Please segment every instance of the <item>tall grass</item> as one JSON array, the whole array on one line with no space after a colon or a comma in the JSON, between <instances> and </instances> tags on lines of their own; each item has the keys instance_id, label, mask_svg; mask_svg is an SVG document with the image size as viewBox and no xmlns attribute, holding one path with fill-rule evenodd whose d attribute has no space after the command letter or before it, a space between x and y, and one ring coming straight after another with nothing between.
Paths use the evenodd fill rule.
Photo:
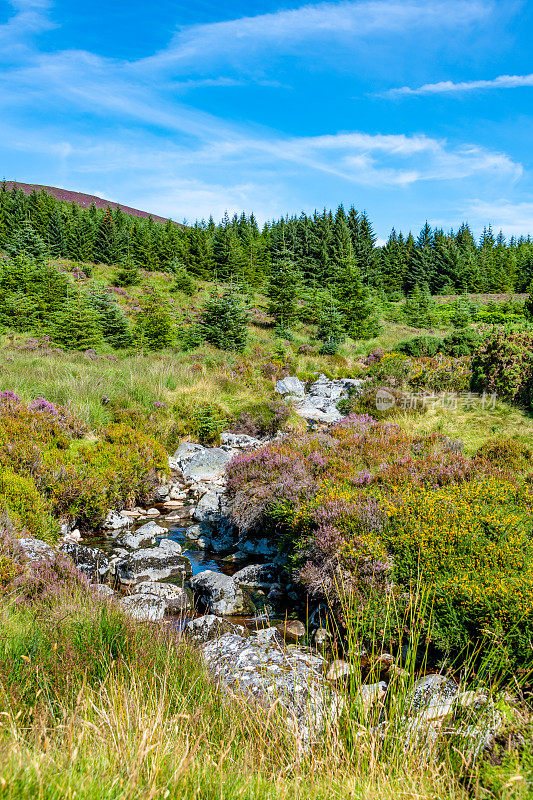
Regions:
<instances>
[{"instance_id":1,"label":"tall grass","mask_svg":"<svg viewBox=\"0 0 533 800\"><path fill-rule=\"evenodd\" d=\"M370 711L357 702L363 676L359 672L346 688L346 709L338 728L329 728L306 748L288 728L275 707L268 712L236 695L224 694L214 686L191 645L177 639L172 629L132 623L110 604L95 600L79 589L70 589L29 607L6 597L0 615L0 797L16 800L74 798L125 800L175 797L260 800L325 800L329 798L422 798L427 800L483 796L475 767L464 759L458 764L451 747L437 756L416 746L405 747L405 703L415 677L414 665L407 665L408 678L400 680L385 705L377 705ZM360 642L357 621L348 631L349 650L354 657ZM385 713L393 722L392 727L379 727ZM380 634L376 630L375 656L381 648ZM377 677L371 671L365 682Z\"/></svg>"}]
</instances>

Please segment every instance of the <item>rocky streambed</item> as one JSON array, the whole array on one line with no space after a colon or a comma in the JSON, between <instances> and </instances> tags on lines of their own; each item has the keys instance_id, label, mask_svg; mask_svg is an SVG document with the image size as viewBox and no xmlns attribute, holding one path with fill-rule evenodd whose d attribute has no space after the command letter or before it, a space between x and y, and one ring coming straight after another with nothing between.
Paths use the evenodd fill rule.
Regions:
<instances>
[{"instance_id":1,"label":"rocky streambed","mask_svg":"<svg viewBox=\"0 0 533 800\"><path fill-rule=\"evenodd\" d=\"M226 432L217 448L184 442L169 460L171 479L159 487L153 508L110 512L101 531L82 539L77 529L65 530L61 549L90 580L93 592L119 605L138 621L171 625L198 647L206 664L225 691L242 695L270 710L275 705L303 744L321 734L325 727L336 725L347 707L347 685L356 683L356 693L363 715L377 709L376 735L384 736L391 723L386 714L386 698L407 680L401 657L383 653L371 657L362 650L343 661L326 624L327 608L307 608L306 599L296 591L284 558L268 538L241 536L230 523L225 506L225 470L235 453L263 446L264 442L246 435ZM412 680L402 712L406 747L423 737L433 744L444 730L468 738L470 750L477 753L489 746L501 722L486 696L463 691L455 682L437 673ZM335 404L361 383L349 380L329 381L322 375L308 389L296 377L278 381L276 388L311 424L335 422L342 417ZM39 540L25 539L20 541L29 560L52 557L57 552Z\"/></svg>"}]
</instances>

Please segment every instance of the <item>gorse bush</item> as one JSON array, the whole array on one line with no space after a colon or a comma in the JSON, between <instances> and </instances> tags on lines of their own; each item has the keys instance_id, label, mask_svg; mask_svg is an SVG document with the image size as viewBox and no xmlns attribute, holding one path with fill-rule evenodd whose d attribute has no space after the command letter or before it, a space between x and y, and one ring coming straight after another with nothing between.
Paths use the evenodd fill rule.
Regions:
<instances>
[{"instance_id":1,"label":"gorse bush","mask_svg":"<svg viewBox=\"0 0 533 800\"><path fill-rule=\"evenodd\" d=\"M433 598L433 607L439 616L433 644L454 652L471 642L488 647L490 636L504 638L509 644L509 664L531 659L527 643L533 632L533 555L530 518L533 493L522 477L530 471L529 450L496 442L470 457L463 453L460 444L441 435L408 436L395 424L377 423L369 415L352 415L325 433L290 437L255 452L238 455L228 467L228 486L231 516L241 529L264 535L265 527L275 529L281 546L289 550L300 569L300 578L314 596L326 599L339 613L341 605L340 588L352 595L354 610L372 602L378 614L390 591L402 593L414 584L425 586Z\"/></svg>"},{"instance_id":2,"label":"gorse bush","mask_svg":"<svg viewBox=\"0 0 533 800\"><path fill-rule=\"evenodd\" d=\"M531 660L530 640L533 635L533 540L531 536L531 515L533 495L528 487L494 478L472 480L436 489L426 487L399 493L393 501L385 501L389 522L383 536L393 560L393 576L400 586L407 588L421 580L432 590L436 639L444 648L456 651L483 640L484 634L503 637L509 650L509 661L527 665Z\"/></svg>"},{"instance_id":3,"label":"gorse bush","mask_svg":"<svg viewBox=\"0 0 533 800\"><path fill-rule=\"evenodd\" d=\"M48 542L54 542L59 537L59 526L52 516L50 504L38 491L32 479L15 473L9 470L1 470L0 475L0 509L14 528L24 535L32 536Z\"/></svg>"},{"instance_id":4,"label":"gorse bush","mask_svg":"<svg viewBox=\"0 0 533 800\"><path fill-rule=\"evenodd\" d=\"M85 427L65 409L38 398L27 405L15 398L0 398L0 465L3 469L2 497L7 512L17 526L24 526L33 534L48 540L57 534L57 526L50 516L75 518L83 526L96 526L103 520L109 508L129 506L150 501L161 474L167 469L168 464L165 452L151 437L124 424L111 425L101 430L97 439L83 441Z\"/></svg>"}]
</instances>

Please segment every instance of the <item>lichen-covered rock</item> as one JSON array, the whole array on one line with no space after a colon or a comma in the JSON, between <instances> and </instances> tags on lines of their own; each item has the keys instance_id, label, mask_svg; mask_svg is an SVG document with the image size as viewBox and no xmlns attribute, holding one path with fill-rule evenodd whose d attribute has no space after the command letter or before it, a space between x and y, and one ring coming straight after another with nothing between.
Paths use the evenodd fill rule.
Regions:
<instances>
[{"instance_id":1,"label":"lichen-covered rock","mask_svg":"<svg viewBox=\"0 0 533 800\"><path fill-rule=\"evenodd\" d=\"M234 633L226 634L202 646L203 657L209 669L222 686L233 693L239 693L270 710L276 707L281 713L286 723L305 743L318 738L327 726L335 726L344 706L343 700L324 678L320 657L283 647L276 639L261 632L256 636L245 637Z\"/></svg>"},{"instance_id":2,"label":"lichen-covered rock","mask_svg":"<svg viewBox=\"0 0 533 800\"><path fill-rule=\"evenodd\" d=\"M107 530L121 530L119 529L130 527L132 523L132 519L131 517L120 512L110 511L101 527Z\"/></svg>"},{"instance_id":3,"label":"lichen-covered rock","mask_svg":"<svg viewBox=\"0 0 533 800\"><path fill-rule=\"evenodd\" d=\"M303 396L305 393L305 385L301 380L296 377L289 376L277 381L276 380L275 391L282 395L288 395Z\"/></svg>"},{"instance_id":4,"label":"lichen-covered rock","mask_svg":"<svg viewBox=\"0 0 533 800\"><path fill-rule=\"evenodd\" d=\"M60 551L71 557L78 569L89 578L94 581L99 582L105 581L109 573L110 565L108 556L101 550L97 548L89 547L73 542L65 542L60 547Z\"/></svg>"},{"instance_id":5,"label":"lichen-covered rock","mask_svg":"<svg viewBox=\"0 0 533 800\"><path fill-rule=\"evenodd\" d=\"M155 536L162 536L167 533L166 529L156 523L153 519L140 527L134 532L128 532L121 535L117 540L117 545L131 549L137 549L157 544Z\"/></svg>"},{"instance_id":6,"label":"lichen-covered rock","mask_svg":"<svg viewBox=\"0 0 533 800\"><path fill-rule=\"evenodd\" d=\"M212 481L224 476L227 465L232 457L232 451L221 448L209 448L194 454L182 463L181 469L185 480L193 482Z\"/></svg>"},{"instance_id":7,"label":"lichen-covered rock","mask_svg":"<svg viewBox=\"0 0 533 800\"><path fill-rule=\"evenodd\" d=\"M188 591L183 587L180 587L170 583L165 583L154 581L143 581L134 587L134 594L150 594L165 600L169 611L176 612L181 612L191 608L191 602Z\"/></svg>"},{"instance_id":8,"label":"lichen-covered rock","mask_svg":"<svg viewBox=\"0 0 533 800\"><path fill-rule=\"evenodd\" d=\"M227 620L212 614L208 614L191 620L185 625L185 633L187 637L197 644L203 643L229 632L241 635L245 635L245 629L239 625L235 625Z\"/></svg>"},{"instance_id":9,"label":"lichen-covered rock","mask_svg":"<svg viewBox=\"0 0 533 800\"><path fill-rule=\"evenodd\" d=\"M192 578L190 584L198 603L212 614L224 616L232 616L241 614L248 610L248 602L242 590L231 577L211 570L205 570Z\"/></svg>"},{"instance_id":10,"label":"lichen-covered rock","mask_svg":"<svg viewBox=\"0 0 533 800\"><path fill-rule=\"evenodd\" d=\"M136 621L147 621L154 622L163 619L166 608L166 603L165 599L149 593L139 593L123 598L119 603L123 610L133 617Z\"/></svg>"},{"instance_id":11,"label":"lichen-covered rock","mask_svg":"<svg viewBox=\"0 0 533 800\"><path fill-rule=\"evenodd\" d=\"M141 549L133 552L116 563L115 568L116 573L123 584L133 584L145 580L159 580L178 575L184 578L191 574L192 570L189 560L182 555L182 548L178 543L170 539L163 539L157 547Z\"/></svg>"},{"instance_id":12,"label":"lichen-covered rock","mask_svg":"<svg viewBox=\"0 0 533 800\"><path fill-rule=\"evenodd\" d=\"M246 588L267 591L274 585L288 582L288 574L284 568L274 563L250 565L240 570L233 575L233 580L238 584Z\"/></svg>"},{"instance_id":13,"label":"lichen-covered rock","mask_svg":"<svg viewBox=\"0 0 533 800\"><path fill-rule=\"evenodd\" d=\"M234 449L249 449L261 446L261 441L254 437L244 434L238 434L227 432L223 432L220 437L222 445L226 445Z\"/></svg>"},{"instance_id":14,"label":"lichen-covered rock","mask_svg":"<svg viewBox=\"0 0 533 800\"><path fill-rule=\"evenodd\" d=\"M218 523L222 520L221 502L221 498L224 490L220 486L205 493L200 499L193 513L193 517L196 521L206 523Z\"/></svg>"},{"instance_id":15,"label":"lichen-covered rock","mask_svg":"<svg viewBox=\"0 0 533 800\"><path fill-rule=\"evenodd\" d=\"M90 588L93 593L98 597L105 599L110 599L115 596L115 593L111 587L105 584L90 584Z\"/></svg>"},{"instance_id":16,"label":"lichen-covered rock","mask_svg":"<svg viewBox=\"0 0 533 800\"><path fill-rule=\"evenodd\" d=\"M423 711L428 711L430 706L440 706L455 698L458 693L459 689L458 685L452 680L440 674L429 674L417 680L407 697L405 706L409 713L413 714L417 714Z\"/></svg>"},{"instance_id":17,"label":"lichen-covered rock","mask_svg":"<svg viewBox=\"0 0 533 800\"><path fill-rule=\"evenodd\" d=\"M31 537L22 537L18 542L27 560L34 561L45 559L51 560L56 556L57 552L53 547L41 540Z\"/></svg>"}]
</instances>

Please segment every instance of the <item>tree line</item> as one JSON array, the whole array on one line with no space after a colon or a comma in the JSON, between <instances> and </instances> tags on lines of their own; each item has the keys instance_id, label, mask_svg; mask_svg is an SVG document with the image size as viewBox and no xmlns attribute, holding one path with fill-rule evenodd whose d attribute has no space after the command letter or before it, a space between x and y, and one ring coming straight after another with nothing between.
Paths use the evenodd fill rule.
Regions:
<instances>
[{"instance_id":1,"label":"tree line","mask_svg":"<svg viewBox=\"0 0 533 800\"><path fill-rule=\"evenodd\" d=\"M31 229L51 257L115 265L122 269L117 282L134 282L137 269L185 272L200 279L224 282L234 280L253 287L260 286L270 279L280 263L288 263L300 285L310 290L328 287L340 299L348 284L355 280L393 300L412 294L416 286L433 294L526 291L533 279L533 242L530 236L506 239L502 233L495 235L489 226L477 241L467 223L463 223L457 231L445 231L426 224L417 237L393 229L385 245L377 246L372 224L365 212L339 207L336 212L326 211L281 218L259 227L253 214L227 215L217 225L212 218L182 227L171 221L161 223L125 214L120 208L100 210L93 205L88 209L58 200L43 190L27 195L15 186L9 190L4 183L0 188L0 249L16 251Z\"/></svg>"}]
</instances>

